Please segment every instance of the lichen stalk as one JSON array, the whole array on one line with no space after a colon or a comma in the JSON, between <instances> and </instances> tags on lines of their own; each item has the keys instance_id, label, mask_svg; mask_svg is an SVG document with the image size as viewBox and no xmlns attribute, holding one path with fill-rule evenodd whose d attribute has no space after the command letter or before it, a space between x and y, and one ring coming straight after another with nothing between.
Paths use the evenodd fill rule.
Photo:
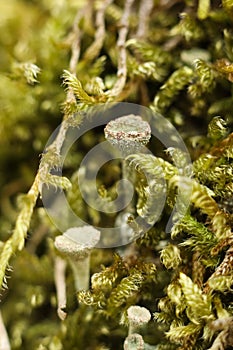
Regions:
<instances>
[{"instance_id":1,"label":"lichen stalk","mask_svg":"<svg viewBox=\"0 0 233 350\"><path fill-rule=\"evenodd\" d=\"M6 330L2 316L2 314L0 310L0 350L11 350L11 348L8 335Z\"/></svg>"},{"instance_id":2,"label":"lichen stalk","mask_svg":"<svg viewBox=\"0 0 233 350\"><path fill-rule=\"evenodd\" d=\"M66 318L67 314L64 310L66 307L67 300L66 291L65 273L66 271L66 261L58 256L55 258L54 265L54 276L55 284L57 295L57 313L59 317L62 321Z\"/></svg>"}]
</instances>

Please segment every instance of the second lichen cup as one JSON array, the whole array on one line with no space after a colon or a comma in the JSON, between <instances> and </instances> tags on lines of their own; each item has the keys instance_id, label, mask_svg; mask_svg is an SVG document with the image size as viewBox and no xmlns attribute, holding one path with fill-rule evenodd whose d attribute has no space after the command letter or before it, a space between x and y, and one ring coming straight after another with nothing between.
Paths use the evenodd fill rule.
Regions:
<instances>
[{"instance_id":1,"label":"second lichen cup","mask_svg":"<svg viewBox=\"0 0 233 350\"><path fill-rule=\"evenodd\" d=\"M96 246L99 241L100 237L100 232L91 226L85 226L81 227L74 227L69 229L61 235L57 236L54 244L57 249L63 256L67 258L73 271L74 276L75 286L77 291L89 289L90 273L90 254L91 250Z\"/></svg>"}]
</instances>

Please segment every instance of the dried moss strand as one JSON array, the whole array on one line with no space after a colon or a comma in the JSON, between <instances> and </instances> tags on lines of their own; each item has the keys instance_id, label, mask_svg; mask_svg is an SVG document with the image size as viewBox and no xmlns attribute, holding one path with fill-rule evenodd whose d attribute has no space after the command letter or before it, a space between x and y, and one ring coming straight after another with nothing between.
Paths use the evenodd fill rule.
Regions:
<instances>
[{"instance_id":1,"label":"dried moss strand","mask_svg":"<svg viewBox=\"0 0 233 350\"><path fill-rule=\"evenodd\" d=\"M76 72L77 63L79 59L80 55L80 43L82 35L82 33L79 27L79 24L84 15L85 9L85 8L81 11L79 10L76 15L73 26L73 31L72 29L73 34L73 38L71 48L71 56L69 65L69 69L72 74L75 74Z\"/></svg>"},{"instance_id":2,"label":"dried moss strand","mask_svg":"<svg viewBox=\"0 0 233 350\"><path fill-rule=\"evenodd\" d=\"M76 78L76 70L80 55L80 45L81 41L82 33L79 27L79 24L81 20L84 16L86 11L87 11L87 6L85 6L81 11L79 10L76 15L73 26L72 31L73 39L71 45L71 56L69 64L69 72L75 76ZM54 148L56 149L56 153L59 154L65 139L66 133L69 127L69 124L67 120L69 118L69 114L65 113L59 132L56 138L50 148ZM66 101L66 103L70 104L72 103L76 103L75 94L71 86L69 85L67 92Z\"/></svg>"},{"instance_id":3,"label":"dried moss strand","mask_svg":"<svg viewBox=\"0 0 233 350\"><path fill-rule=\"evenodd\" d=\"M126 0L125 4L124 13L123 13L120 25L118 41L117 42L118 58L118 62L117 81L111 90L108 91L107 94L110 98L115 98L119 96L119 95L122 91L125 85L127 76L127 57L125 44L129 29L129 18L131 7L134 1L135 0Z\"/></svg>"},{"instance_id":4,"label":"dried moss strand","mask_svg":"<svg viewBox=\"0 0 233 350\"><path fill-rule=\"evenodd\" d=\"M86 5L81 11L79 10L76 15L73 26L72 31L73 39L71 45L71 56L69 64L69 69L70 73L76 76L76 71L77 65L80 55L80 45L82 34L79 27L79 24L81 20L84 16L87 9ZM60 154L60 151L62 146L65 139L66 133L69 127L69 123L65 120L70 116L65 114L63 118L63 121L59 130L59 132L56 138L50 148L55 148L57 154ZM71 86L70 85L67 91L66 102L70 104L73 100L75 103L75 95L73 90Z\"/></svg>"},{"instance_id":5,"label":"dried moss strand","mask_svg":"<svg viewBox=\"0 0 233 350\"><path fill-rule=\"evenodd\" d=\"M136 36L137 38L142 39L149 33L148 27L150 14L152 10L153 6L153 1L151 0L145 0L140 2L139 15L138 22L138 26Z\"/></svg>"},{"instance_id":6,"label":"dried moss strand","mask_svg":"<svg viewBox=\"0 0 233 350\"><path fill-rule=\"evenodd\" d=\"M88 8L89 4L88 4L80 11L79 9L77 12L74 22L71 34L72 38L71 49L71 56L69 64L69 72L74 75L76 76L77 61L78 62L79 61L80 53L81 40L82 36L82 32L79 27L80 22L83 17L84 17L85 13ZM65 104L75 104L76 101L74 92L71 86L69 86L67 92L66 100ZM63 120L67 119L69 116L69 112L66 111L65 116L64 114ZM62 141L62 138L60 134L59 139L61 138Z\"/></svg>"},{"instance_id":7,"label":"dried moss strand","mask_svg":"<svg viewBox=\"0 0 233 350\"><path fill-rule=\"evenodd\" d=\"M112 0L105 0L100 8L97 12L96 17L96 28L94 42L89 46L84 55L84 60L87 61L95 59L99 54L100 51L103 46L104 41L106 32L105 25L105 12L107 8L114 1Z\"/></svg>"}]
</instances>

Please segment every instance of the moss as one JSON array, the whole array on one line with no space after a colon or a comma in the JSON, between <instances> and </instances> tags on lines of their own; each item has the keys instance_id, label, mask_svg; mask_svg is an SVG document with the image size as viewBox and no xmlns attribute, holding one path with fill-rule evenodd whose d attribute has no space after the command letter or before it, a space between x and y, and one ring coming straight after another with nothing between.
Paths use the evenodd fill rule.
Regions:
<instances>
[{"instance_id":1,"label":"moss","mask_svg":"<svg viewBox=\"0 0 233 350\"><path fill-rule=\"evenodd\" d=\"M53 0L43 1L11 0L0 4L1 53L0 62L0 102L1 106L0 149L1 174L0 255L1 313L7 333L0 330L0 348L8 333L12 350L47 349L121 349L135 346L135 339L140 339L138 346L150 349L212 349L226 349L232 345L232 252L233 200L232 168L233 149L232 116L233 48L232 34L233 14L232 1L142 1L95 1ZM115 237L105 238L90 257L90 289L76 293L72 268L64 261L62 273L57 271L56 264L57 258L66 260L54 247L55 239L61 232L47 215L41 199L46 188L51 195L65 193L74 214L90 225L107 229L118 226L118 233L133 238L133 242L123 247L114 247ZM96 183L88 176L83 188L79 182L79 169L83 177L90 170L82 162L83 157L95 146L104 143L104 128L109 120L105 120L109 106L113 107L118 102L125 103L125 114L129 116L126 103L147 107L151 129L172 139L172 145L164 145L154 137L140 153L125 155L123 168L118 160L109 159L97 174ZM154 318L143 329L141 334L128 338L127 323L122 322L129 308L135 305L146 308ZM110 210L117 207L118 183L125 171L131 180L135 191L132 201L121 214ZM80 136L65 159L64 153L70 138L69 130L80 130L93 117L93 128ZM65 294L64 321L59 320L57 313L58 283ZM103 201L92 208L83 198L83 191L94 202ZM177 147L177 134L187 147ZM59 125L61 127L47 145L47 140ZM61 211L60 217L63 224L66 213ZM170 122L174 127L176 134L169 131ZM159 114L167 123L160 123Z\"/></svg>"}]
</instances>

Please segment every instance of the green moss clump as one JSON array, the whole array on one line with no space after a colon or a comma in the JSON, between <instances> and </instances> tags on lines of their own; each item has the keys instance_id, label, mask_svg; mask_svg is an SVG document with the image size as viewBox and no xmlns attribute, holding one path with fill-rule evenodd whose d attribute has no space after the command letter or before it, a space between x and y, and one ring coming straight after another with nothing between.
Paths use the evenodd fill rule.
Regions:
<instances>
[{"instance_id":1,"label":"green moss clump","mask_svg":"<svg viewBox=\"0 0 233 350\"><path fill-rule=\"evenodd\" d=\"M136 348L164 350L211 350L226 349L232 346L232 292L233 162L233 93L233 42L232 38L233 10L232 1L160 1L106 0L102 1L48 0L11 0L0 3L0 98L1 112L0 135L1 190L0 239L1 329L0 346L9 340L12 350L94 349L98 350ZM64 161L61 151L69 128L80 128L92 112L117 102L125 102L145 106L156 115L160 113L174 126L186 145L193 164L192 169L185 167L185 156L183 151L174 147L167 148L153 137L148 146L151 153L128 154L122 166L117 159L107 162L100 170L97 177L98 194L103 200L102 211L87 205L78 182L78 173L83 157L96 145L104 141L104 126L88 131L72 147ZM122 219L126 233L135 235L134 242L125 247L93 250L90 262L90 289L75 292L74 277L65 257L54 248L55 237L61 234L48 217L41 201L42 186L59 191L64 189L69 204L75 214L90 225L98 227L112 227ZM117 196L117 184L125 170L133 182L135 194L125 219L107 211ZM134 305L146 307L154 318L136 336L128 335L126 318L127 310ZM166 226L180 193L184 195L189 190L189 208L168 230ZM155 224L149 225L158 216L156 203L165 196L164 209ZM142 229L135 218L139 214L150 227L144 235L140 235ZM44 153L48 138L60 124L60 130ZM95 191L90 179L84 185L90 196ZM62 166L64 177L57 174Z\"/></svg>"}]
</instances>

